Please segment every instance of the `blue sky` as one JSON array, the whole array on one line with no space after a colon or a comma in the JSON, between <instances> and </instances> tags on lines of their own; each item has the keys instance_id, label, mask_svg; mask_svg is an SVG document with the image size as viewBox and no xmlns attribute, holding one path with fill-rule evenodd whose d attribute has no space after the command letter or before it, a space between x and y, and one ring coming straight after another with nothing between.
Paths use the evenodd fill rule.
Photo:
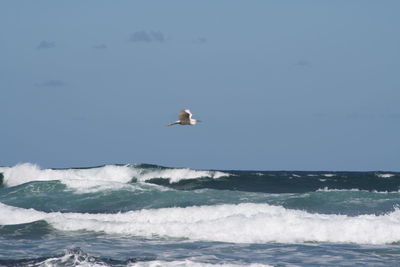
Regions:
<instances>
[{"instance_id":1,"label":"blue sky","mask_svg":"<svg viewBox=\"0 0 400 267\"><path fill-rule=\"evenodd\" d=\"M116 163L153 163L167 166L212 169L309 170L400 170L400 106L400 30L399 1L164 1L0 1L0 86L1 98L0 165L7 166L23 162L32 162L44 167L77 167ZM176 121L178 110L188 107L203 123L194 127L165 127L164 123Z\"/></svg>"}]
</instances>

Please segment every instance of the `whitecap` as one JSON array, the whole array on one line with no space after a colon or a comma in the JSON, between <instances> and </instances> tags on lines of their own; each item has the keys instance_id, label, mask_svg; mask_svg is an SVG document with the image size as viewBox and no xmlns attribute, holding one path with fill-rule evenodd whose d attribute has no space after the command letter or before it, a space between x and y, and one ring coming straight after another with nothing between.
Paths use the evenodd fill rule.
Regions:
<instances>
[{"instance_id":1,"label":"whitecap","mask_svg":"<svg viewBox=\"0 0 400 267\"><path fill-rule=\"evenodd\" d=\"M325 188L321 188L315 191L320 192L357 192L362 191L369 192L366 190L361 190L356 188L348 189L330 189L327 187L323 187Z\"/></svg>"},{"instance_id":2,"label":"whitecap","mask_svg":"<svg viewBox=\"0 0 400 267\"><path fill-rule=\"evenodd\" d=\"M168 179L172 183L178 182L184 179L196 179L204 177L215 179L230 175L230 174L218 171L209 171L195 170L184 168L141 168L140 165L107 165L99 167L82 169L41 169L38 165L30 163L25 163L10 167L1 167L0 172L3 173L3 183L7 186L14 186L34 181L46 181L57 180L80 193L85 193L106 190L116 190L133 188L133 185L127 185L134 179L140 182L144 182L156 178Z\"/></svg>"},{"instance_id":3,"label":"whitecap","mask_svg":"<svg viewBox=\"0 0 400 267\"><path fill-rule=\"evenodd\" d=\"M376 176L380 178L390 178L396 175L393 174L387 173L377 173Z\"/></svg>"},{"instance_id":4,"label":"whitecap","mask_svg":"<svg viewBox=\"0 0 400 267\"><path fill-rule=\"evenodd\" d=\"M203 178L208 178L217 179L223 177L230 176L230 174L224 172L218 171L196 170L185 168L179 168L157 169L142 169L136 168L140 172L136 175L137 181L147 181L156 178L168 179L172 183L176 183L182 180L194 179Z\"/></svg>"},{"instance_id":5,"label":"whitecap","mask_svg":"<svg viewBox=\"0 0 400 267\"><path fill-rule=\"evenodd\" d=\"M400 241L400 209L384 215L365 215L353 216L309 213L304 211L287 209L283 207L265 204L243 203L235 205L195 206L183 208L173 208L149 209L112 214L65 213L55 212L46 213L29 209L24 209L0 204L0 224L15 224L32 222L38 220L45 220L57 229L67 231L75 231L82 230L152 238L157 237L190 239L195 240L240 243L267 243L271 242L286 243L317 242L372 244L388 244Z\"/></svg>"}]
</instances>

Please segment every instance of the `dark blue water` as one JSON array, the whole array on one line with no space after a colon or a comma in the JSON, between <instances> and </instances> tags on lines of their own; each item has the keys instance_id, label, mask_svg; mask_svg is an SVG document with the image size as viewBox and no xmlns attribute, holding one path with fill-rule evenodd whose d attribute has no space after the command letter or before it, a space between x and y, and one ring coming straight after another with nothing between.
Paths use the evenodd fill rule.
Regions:
<instances>
[{"instance_id":1,"label":"dark blue water","mask_svg":"<svg viewBox=\"0 0 400 267\"><path fill-rule=\"evenodd\" d=\"M169 168L152 165L111 165L81 169L43 169L31 164L22 164L17 166L0 168L0 266L245 266L389 266L399 266L400 258L400 192L400 173L388 172L307 172L285 171L216 171Z\"/></svg>"}]
</instances>

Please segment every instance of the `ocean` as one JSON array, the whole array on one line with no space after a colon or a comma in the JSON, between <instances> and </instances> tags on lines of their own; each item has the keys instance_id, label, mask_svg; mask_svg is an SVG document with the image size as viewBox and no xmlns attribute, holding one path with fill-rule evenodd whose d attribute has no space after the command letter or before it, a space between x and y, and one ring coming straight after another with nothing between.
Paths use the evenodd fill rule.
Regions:
<instances>
[{"instance_id":1,"label":"ocean","mask_svg":"<svg viewBox=\"0 0 400 267\"><path fill-rule=\"evenodd\" d=\"M196 170L184 168L172 168L146 164L110 165L87 168L47 169L28 163L0 168L0 266L400 266L400 173L392 172L253 171L219 170Z\"/></svg>"}]
</instances>

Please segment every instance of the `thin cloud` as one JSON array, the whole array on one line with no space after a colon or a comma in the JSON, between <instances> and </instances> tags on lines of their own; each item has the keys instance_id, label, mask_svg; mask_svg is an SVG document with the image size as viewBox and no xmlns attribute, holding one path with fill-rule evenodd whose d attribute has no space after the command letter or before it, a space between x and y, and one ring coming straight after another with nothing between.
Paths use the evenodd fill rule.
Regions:
<instances>
[{"instance_id":1,"label":"thin cloud","mask_svg":"<svg viewBox=\"0 0 400 267\"><path fill-rule=\"evenodd\" d=\"M95 45L91 48L95 49L99 49L100 50L109 48L106 46L108 45L102 44L97 44L99 45Z\"/></svg>"},{"instance_id":2,"label":"thin cloud","mask_svg":"<svg viewBox=\"0 0 400 267\"><path fill-rule=\"evenodd\" d=\"M382 117L390 119L400 119L400 113L386 113L388 114L383 114Z\"/></svg>"},{"instance_id":3,"label":"thin cloud","mask_svg":"<svg viewBox=\"0 0 400 267\"><path fill-rule=\"evenodd\" d=\"M295 65L298 66L302 67L311 66L311 64L308 60L302 59L301 59L297 61Z\"/></svg>"},{"instance_id":4,"label":"thin cloud","mask_svg":"<svg viewBox=\"0 0 400 267\"><path fill-rule=\"evenodd\" d=\"M138 42L147 43L156 42L161 43L165 42L166 39L163 33L159 31L148 31L150 32L144 31L138 31L131 34L131 35L129 39L130 42Z\"/></svg>"},{"instance_id":5,"label":"thin cloud","mask_svg":"<svg viewBox=\"0 0 400 267\"><path fill-rule=\"evenodd\" d=\"M42 40L44 41L41 41L37 47L38 50L47 49L53 48L55 47L55 43L53 42L49 42L51 41Z\"/></svg>"},{"instance_id":6,"label":"thin cloud","mask_svg":"<svg viewBox=\"0 0 400 267\"><path fill-rule=\"evenodd\" d=\"M62 87L67 86L67 83L63 81L59 80L47 80L49 81L45 81L41 83L36 83L35 85L39 87Z\"/></svg>"},{"instance_id":7,"label":"thin cloud","mask_svg":"<svg viewBox=\"0 0 400 267\"><path fill-rule=\"evenodd\" d=\"M322 112L319 112L311 114L316 118L321 118L323 119L328 117L329 115L326 113Z\"/></svg>"},{"instance_id":8,"label":"thin cloud","mask_svg":"<svg viewBox=\"0 0 400 267\"><path fill-rule=\"evenodd\" d=\"M194 45L195 44L203 44L207 43L207 38L203 37L200 37L193 40Z\"/></svg>"}]
</instances>

